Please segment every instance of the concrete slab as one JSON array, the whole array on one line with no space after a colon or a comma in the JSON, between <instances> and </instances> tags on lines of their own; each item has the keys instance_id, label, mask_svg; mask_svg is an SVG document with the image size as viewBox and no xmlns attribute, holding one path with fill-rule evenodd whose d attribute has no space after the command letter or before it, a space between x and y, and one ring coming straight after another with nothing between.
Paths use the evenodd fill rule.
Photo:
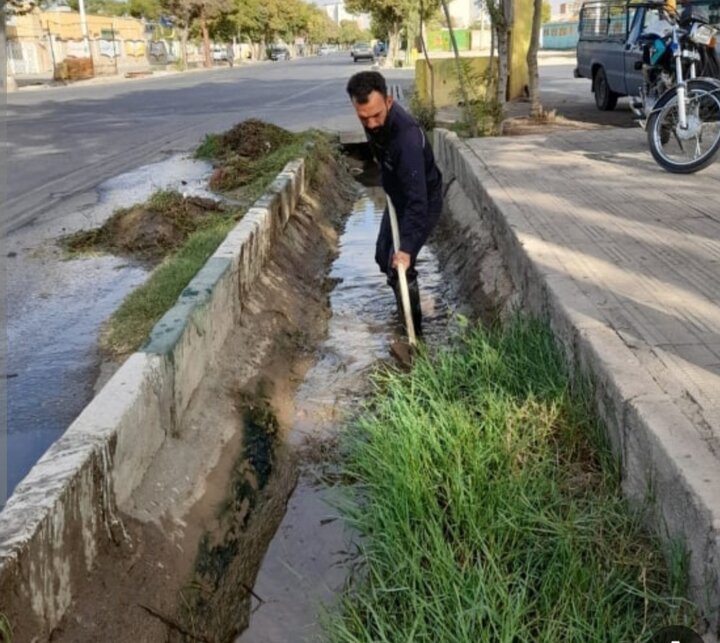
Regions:
<instances>
[{"instance_id":1,"label":"concrete slab","mask_svg":"<svg viewBox=\"0 0 720 643\"><path fill-rule=\"evenodd\" d=\"M665 540L682 540L689 551L692 595L703 608L715 636L720 622L720 551L717 546L720 523L720 257L720 161L697 175L672 175L662 170L651 158L643 131L631 130L565 131L542 135L464 140L442 130L436 137L436 151L447 180L456 179L474 204L478 220L492 218L491 227L525 307L548 318L573 367L591 374L596 385L598 408L606 421L613 446L622 458L624 490L636 502L647 502L650 489L654 496L654 527Z\"/></svg>"}]
</instances>

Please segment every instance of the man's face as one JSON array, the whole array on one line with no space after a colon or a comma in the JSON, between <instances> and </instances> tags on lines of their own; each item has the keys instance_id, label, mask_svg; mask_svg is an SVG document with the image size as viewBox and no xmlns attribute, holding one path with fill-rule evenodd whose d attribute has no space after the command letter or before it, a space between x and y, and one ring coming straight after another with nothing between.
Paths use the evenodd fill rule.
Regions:
<instances>
[{"instance_id":1,"label":"man's face","mask_svg":"<svg viewBox=\"0 0 720 643\"><path fill-rule=\"evenodd\" d=\"M379 91L374 91L369 94L367 102L362 104L353 99L353 104L357 114L363 126L372 133L376 133L380 131L385 124L391 106L393 102L392 96L384 97Z\"/></svg>"}]
</instances>

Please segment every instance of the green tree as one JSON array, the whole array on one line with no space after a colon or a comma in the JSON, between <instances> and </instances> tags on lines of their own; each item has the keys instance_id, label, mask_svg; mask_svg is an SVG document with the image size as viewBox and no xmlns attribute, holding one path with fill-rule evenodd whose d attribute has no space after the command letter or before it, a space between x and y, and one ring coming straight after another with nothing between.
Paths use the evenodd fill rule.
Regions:
<instances>
[{"instance_id":1,"label":"green tree","mask_svg":"<svg viewBox=\"0 0 720 643\"><path fill-rule=\"evenodd\" d=\"M313 5L309 5L310 9L305 30L305 33L308 44L319 44L327 42L338 42L340 35L340 29L333 20L329 17L325 11Z\"/></svg>"},{"instance_id":2,"label":"green tree","mask_svg":"<svg viewBox=\"0 0 720 643\"><path fill-rule=\"evenodd\" d=\"M410 34L411 38L418 25L421 6L420 0L346 0L345 6L348 11L355 13L367 12L371 14L373 35L388 42L388 63L392 66L397 58L401 34L403 30ZM427 20L438 11L439 0L427 0L422 4L423 20Z\"/></svg>"},{"instance_id":3,"label":"green tree","mask_svg":"<svg viewBox=\"0 0 720 643\"><path fill-rule=\"evenodd\" d=\"M129 7L128 3L116 0L86 0L85 5L85 10L87 14L107 16L122 16L129 13ZM79 4L78 0L69 0L68 5L75 11L79 11Z\"/></svg>"},{"instance_id":4,"label":"green tree","mask_svg":"<svg viewBox=\"0 0 720 643\"><path fill-rule=\"evenodd\" d=\"M238 32L237 25L230 14L225 14L211 24L209 31L210 31L210 35L214 41L231 42L236 37Z\"/></svg>"},{"instance_id":5,"label":"green tree","mask_svg":"<svg viewBox=\"0 0 720 643\"><path fill-rule=\"evenodd\" d=\"M265 32L263 25L263 18L261 15L261 4L260 0L236 0L234 4L233 10L230 16L237 28L238 33L251 42L259 42L264 38Z\"/></svg>"},{"instance_id":6,"label":"green tree","mask_svg":"<svg viewBox=\"0 0 720 643\"><path fill-rule=\"evenodd\" d=\"M544 24L551 21L552 14L552 7L550 3L546 1L542 1L542 23Z\"/></svg>"},{"instance_id":7,"label":"green tree","mask_svg":"<svg viewBox=\"0 0 720 643\"><path fill-rule=\"evenodd\" d=\"M232 0L163 0L163 8L174 16L181 29L181 42L183 66L187 67L187 39L190 28L196 25L200 32L203 41L204 61L204 67L212 67L212 59L210 45L210 28L215 21L219 20L233 9Z\"/></svg>"},{"instance_id":8,"label":"green tree","mask_svg":"<svg viewBox=\"0 0 720 643\"><path fill-rule=\"evenodd\" d=\"M345 7L350 13L359 13L366 12L370 13L375 24L374 32L383 31L387 33L388 49L388 60L391 65L397 58L401 29L410 12L411 8L416 4L416 0L346 0Z\"/></svg>"},{"instance_id":9,"label":"green tree","mask_svg":"<svg viewBox=\"0 0 720 643\"><path fill-rule=\"evenodd\" d=\"M355 21L349 20L341 20L339 27L339 42L343 44L351 44L362 40L363 31L359 27Z\"/></svg>"},{"instance_id":10,"label":"green tree","mask_svg":"<svg viewBox=\"0 0 720 643\"><path fill-rule=\"evenodd\" d=\"M128 10L131 16L138 18L144 18L147 20L156 20L163 14L162 6L159 0L129 0L127 4Z\"/></svg>"}]
</instances>

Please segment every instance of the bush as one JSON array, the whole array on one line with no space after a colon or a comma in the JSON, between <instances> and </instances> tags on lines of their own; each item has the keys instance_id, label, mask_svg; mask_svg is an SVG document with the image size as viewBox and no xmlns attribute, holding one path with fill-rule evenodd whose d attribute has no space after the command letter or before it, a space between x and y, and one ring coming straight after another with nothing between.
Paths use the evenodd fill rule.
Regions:
<instances>
[{"instance_id":1,"label":"bush","mask_svg":"<svg viewBox=\"0 0 720 643\"><path fill-rule=\"evenodd\" d=\"M436 121L437 109L431 101L424 99L415 91L412 95L410 101L410 111L424 130L428 132L434 129L436 125Z\"/></svg>"}]
</instances>

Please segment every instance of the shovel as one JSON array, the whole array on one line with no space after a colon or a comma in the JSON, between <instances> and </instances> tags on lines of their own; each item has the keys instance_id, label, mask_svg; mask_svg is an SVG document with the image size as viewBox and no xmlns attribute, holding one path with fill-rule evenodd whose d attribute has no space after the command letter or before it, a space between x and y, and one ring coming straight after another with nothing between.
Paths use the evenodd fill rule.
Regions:
<instances>
[{"instance_id":1,"label":"shovel","mask_svg":"<svg viewBox=\"0 0 720 643\"><path fill-rule=\"evenodd\" d=\"M405 366L410 366L412 362L412 356L416 348L417 343L411 309L410 298L407 280L406 269L404 265L398 265L397 269L398 273L402 307L408 339L407 344L400 341L392 342L390 349L391 353ZM386 195L389 216L392 234L394 252L397 253L400 248L400 241L399 228L396 211L389 195Z\"/></svg>"}]
</instances>

